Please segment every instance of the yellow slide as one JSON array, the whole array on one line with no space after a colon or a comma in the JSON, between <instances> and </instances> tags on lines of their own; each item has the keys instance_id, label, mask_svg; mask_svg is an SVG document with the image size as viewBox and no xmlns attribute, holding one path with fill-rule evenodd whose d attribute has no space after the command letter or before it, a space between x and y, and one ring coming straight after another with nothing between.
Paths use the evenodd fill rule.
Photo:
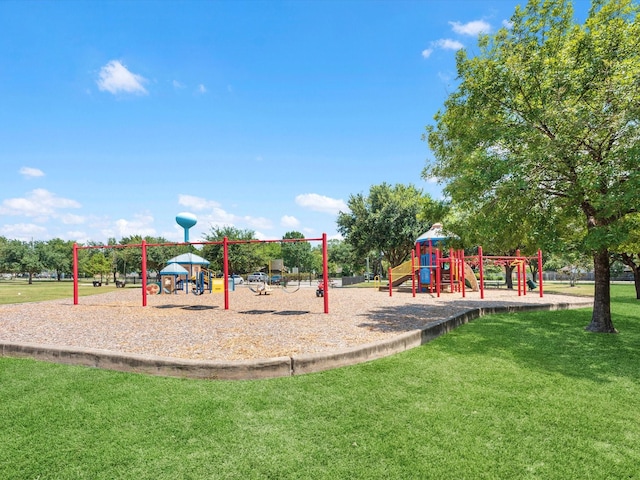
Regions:
<instances>
[{"instance_id":1,"label":"yellow slide","mask_svg":"<svg viewBox=\"0 0 640 480\"><path fill-rule=\"evenodd\" d=\"M392 279L392 287L396 287L411 279L412 273L412 263L411 259L403 263L392 269L391 273Z\"/></svg>"}]
</instances>

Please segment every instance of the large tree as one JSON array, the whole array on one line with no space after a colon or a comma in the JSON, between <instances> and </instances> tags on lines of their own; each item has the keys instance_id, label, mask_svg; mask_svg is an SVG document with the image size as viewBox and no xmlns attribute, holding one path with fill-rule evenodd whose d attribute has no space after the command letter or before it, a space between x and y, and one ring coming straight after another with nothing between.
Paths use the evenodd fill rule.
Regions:
<instances>
[{"instance_id":1,"label":"large tree","mask_svg":"<svg viewBox=\"0 0 640 480\"><path fill-rule=\"evenodd\" d=\"M72 272L72 263L73 241L66 241L59 238L55 238L41 244L41 251L40 255L44 268L55 271L57 280L60 282L63 274Z\"/></svg>"},{"instance_id":2,"label":"large tree","mask_svg":"<svg viewBox=\"0 0 640 480\"><path fill-rule=\"evenodd\" d=\"M517 201L530 205L532 220L570 214L580 215L586 232L582 243L594 259L595 283L594 309L588 331L615 332L610 309L609 250L616 225L627 215L640 211L639 124L640 20L638 6L631 0L594 0L584 25L574 22L572 4L566 0L532 0L523 8L517 8L509 27L480 37L478 55L471 57L463 49L456 55L460 83L435 118L436 124L427 128L429 144L437 160L426 168L425 175L438 177L448 183L446 189L450 194L465 189L465 195L507 206Z\"/></svg>"},{"instance_id":3,"label":"large tree","mask_svg":"<svg viewBox=\"0 0 640 480\"><path fill-rule=\"evenodd\" d=\"M39 273L43 270L43 264L40 257L42 250L40 244L43 242L25 242L18 240L10 240L5 243L2 249L0 261L2 270L6 272L15 274L20 273L28 273L28 283L33 284L33 275Z\"/></svg>"},{"instance_id":4,"label":"large tree","mask_svg":"<svg viewBox=\"0 0 640 480\"><path fill-rule=\"evenodd\" d=\"M327 248L329 268L331 272L340 272L347 277L357 272L361 273L365 266L365 262L361 259L358 260L357 256L354 254L353 247L344 241L337 239L330 239L328 242ZM318 249L317 246L314 251Z\"/></svg>"},{"instance_id":5,"label":"large tree","mask_svg":"<svg viewBox=\"0 0 640 480\"><path fill-rule=\"evenodd\" d=\"M297 267L299 272L308 272L312 270L313 257L311 251L312 251L312 247L310 243L306 241L300 242L282 242L281 248L284 265L290 270ZM289 231L284 234L282 238L285 239L305 239L304 235L300 232L296 231Z\"/></svg>"},{"instance_id":6,"label":"large tree","mask_svg":"<svg viewBox=\"0 0 640 480\"><path fill-rule=\"evenodd\" d=\"M222 242L226 236L228 240L239 241L247 241L247 244L232 244L228 245L228 264L230 273L245 273L250 272L258 268L262 268L265 262L261 253L260 245L256 243L250 243L250 241L256 240L254 231L241 229L231 226L212 226L209 233L204 236L204 240L211 242ZM224 258L222 244L208 244L203 246L202 252L202 256L211 262L212 269L222 270Z\"/></svg>"},{"instance_id":7,"label":"large tree","mask_svg":"<svg viewBox=\"0 0 640 480\"><path fill-rule=\"evenodd\" d=\"M146 261L148 271L158 272L166 266L167 260L188 250L186 246L163 245L161 246L149 246L147 249L147 257ZM129 247L122 249L110 249L105 251L113 263L117 264L119 271L119 264L126 265L126 269L136 269L141 272L141 248ZM120 241L120 245L141 245L143 238L148 245L154 245L171 243L163 237L158 237L133 235L129 237L123 237Z\"/></svg>"},{"instance_id":8,"label":"large tree","mask_svg":"<svg viewBox=\"0 0 640 480\"><path fill-rule=\"evenodd\" d=\"M383 184L371 186L368 197L361 193L350 196L347 203L350 211L338 213L337 227L347 243L351 245L358 256L363 259L372 251L381 252L393 268L406 260L415 244L415 240L431 226L428 221L419 219L419 214L423 206L423 192L412 185L405 185L399 184L392 186L384 182Z\"/></svg>"}]
</instances>

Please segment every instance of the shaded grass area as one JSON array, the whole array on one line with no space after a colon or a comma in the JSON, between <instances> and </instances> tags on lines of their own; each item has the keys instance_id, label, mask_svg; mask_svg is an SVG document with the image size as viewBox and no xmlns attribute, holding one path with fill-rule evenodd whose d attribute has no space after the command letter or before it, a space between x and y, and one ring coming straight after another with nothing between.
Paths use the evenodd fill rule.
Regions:
<instances>
[{"instance_id":1,"label":"shaded grass area","mask_svg":"<svg viewBox=\"0 0 640 480\"><path fill-rule=\"evenodd\" d=\"M482 318L422 347L378 361L312 375L263 381L214 382L161 378L42 363L30 360L0 359L0 478L172 478L271 478L275 479L342 478L487 478L637 478L640 461L640 317L632 286L614 288L614 321L620 335L601 335L584 332L592 313L587 310L498 315Z\"/></svg>"},{"instance_id":2,"label":"shaded grass area","mask_svg":"<svg viewBox=\"0 0 640 480\"><path fill-rule=\"evenodd\" d=\"M73 282L69 281L35 281L30 286L26 280L13 280L0 282L0 304L5 304L33 302L53 300L63 298L73 298ZM115 284L104 284L100 287L93 287L91 283L80 281L78 292L80 296L85 296L105 293L116 289ZM127 288L140 288L140 285L135 285Z\"/></svg>"}]
</instances>

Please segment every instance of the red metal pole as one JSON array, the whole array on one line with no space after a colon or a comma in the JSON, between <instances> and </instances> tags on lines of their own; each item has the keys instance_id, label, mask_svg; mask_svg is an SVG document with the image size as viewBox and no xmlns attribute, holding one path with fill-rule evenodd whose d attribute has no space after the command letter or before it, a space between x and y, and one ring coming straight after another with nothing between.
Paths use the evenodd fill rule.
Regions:
<instances>
[{"instance_id":1,"label":"red metal pole","mask_svg":"<svg viewBox=\"0 0 640 480\"><path fill-rule=\"evenodd\" d=\"M520 255L520 249L516 249L516 271L518 290L518 296L521 296L520 271L518 262Z\"/></svg>"},{"instance_id":2,"label":"red metal pole","mask_svg":"<svg viewBox=\"0 0 640 480\"><path fill-rule=\"evenodd\" d=\"M465 277L464 272L465 274L464 263L464 251L460 249L459 254L459 263L461 272L460 273L461 283L462 297L465 298L466 296L466 292Z\"/></svg>"},{"instance_id":3,"label":"red metal pole","mask_svg":"<svg viewBox=\"0 0 640 480\"><path fill-rule=\"evenodd\" d=\"M440 253L440 249L436 247L436 254L435 252L436 258L436 289L437 297L440 297L441 277Z\"/></svg>"},{"instance_id":4,"label":"red metal pole","mask_svg":"<svg viewBox=\"0 0 640 480\"><path fill-rule=\"evenodd\" d=\"M323 233L322 238L323 264L324 291L324 313L327 314L329 313L329 286L328 261L327 237L326 233Z\"/></svg>"},{"instance_id":5,"label":"red metal pole","mask_svg":"<svg viewBox=\"0 0 640 480\"><path fill-rule=\"evenodd\" d=\"M518 292L518 296L520 296L522 295L521 290L521 264L517 259L516 264L516 272L517 278Z\"/></svg>"},{"instance_id":6,"label":"red metal pole","mask_svg":"<svg viewBox=\"0 0 640 480\"><path fill-rule=\"evenodd\" d=\"M414 265L414 269L418 271L417 278L417 287L418 291L421 291L421 278L420 274L421 268L421 245L417 242L416 241L415 248L415 257L417 260L417 265Z\"/></svg>"},{"instance_id":7,"label":"red metal pole","mask_svg":"<svg viewBox=\"0 0 640 480\"><path fill-rule=\"evenodd\" d=\"M228 238L225 236L223 239L223 269L224 291L224 300L225 310L229 310L229 284L228 286L229 281L228 256Z\"/></svg>"},{"instance_id":8,"label":"red metal pole","mask_svg":"<svg viewBox=\"0 0 640 480\"><path fill-rule=\"evenodd\" d=\"M415 271L416 273L415 264L415 252L413 249L411 254L412 276L412 296L415 297L416 295L416 276Z\"/></svg>"},{"instance_id":9,"label":"red metal pole","mask_svg":"<svg viewBox=\"0 0 640 480\"><path fill-rule=\"evenodd\" d=\"M483 253L482 248L480 245L478 248L478 256L479 274L480 279L479 277L480 286L479 284L480 294L480 298L484 300L484 285L483 264Z\"/></svg>"},{"instance_id":10,"label":"red metal pole","mask_svg":"<svg viewBox=\"0 0 640 480\"><path fill-rule=\"evenodd\" d=\"M543 280L542 259L542 252L539 248L538 253L538 260L539 280L539 296L543 298Z\"/></svg>"},{"instance_id":11,"label":"red metal pole","mask_svg":"<svg viewBox=\"0 0 640 480\"><path fill-rule=\"evenodd\" d=\"M433 240L429 239L428 246L428 258L429 280L429 293L433 293L434 289L435 281L435 276L434 278L436 272L434 268L433 261L433 252L432 241Z\"/></svg>"},{"instance_id":12,"label":"red metal pole","mask_svg":"<svg viewBox=\"0 0 640 480\"><path fill-rule=\"evenodd\" d=\"M78 287L78 247L76 242L73 245L73 291L74 305L78 305L79 294Z\"/></svg>"},{"instance_id":13,"label":"red metal pole","mask_svg":"<svg viewBox=\"0 0 640 480\"><path fill-rule=\"evenodd\" d=\"M455 289L453 282L453 277L455 272L454 263L453 248L449 248L449 288L451 289L451 293L455 292L454 287Z\"/></svg>"},{"instance_id":14,"label":"red metal pole","mask_svg":"<svg viewBox=\"0 0 640 480\"><path fill-rule=\"evenodd\" d=\"M146 291L147 283L147 262L146 241L142 239L141 250L141 255L142 263L141 267L142 281L142 307L147 306L147 289Z\"/></svg>"}]
</instances>

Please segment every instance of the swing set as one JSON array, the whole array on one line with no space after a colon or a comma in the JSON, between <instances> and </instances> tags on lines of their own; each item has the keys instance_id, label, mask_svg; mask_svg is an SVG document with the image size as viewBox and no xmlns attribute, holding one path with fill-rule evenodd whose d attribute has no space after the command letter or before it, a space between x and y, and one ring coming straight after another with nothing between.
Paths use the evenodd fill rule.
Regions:
<instances>
[{"instance_id":1,"label":"swing set","mask_svg":"<svg viewBox=\"0 0 640 480\"><path fill-rule=\"evenodd\" d=\"M83 246L73 245L73 274L74 284L73 291L74 305L78 305L79 301L78 268L78 251L90 249L106 249L141 248L142 307L147 306L148 287L159 286L155 283L147 284L148 271L147 266L147 248L170 246L201 245L223 245L223 289L225 310L229 310L229 269L228 246L234 244L301 242L308 242L317 241L322 242L323 270L323 277L325 284L328 284L328 267L327 236L324 232L321 238L262 240L230 240L226 237L221 241L189 242L187 230L185 227L185 242L175 243L166 243L148 244L144 239L140 244ZM265 282L262 286L262 291L248 287L255 293L261 294L270 292L272 287ZM324 299L324 313L329 314L329 296L325 292ZM204 292L204 277L198 290L200 294ZM299 290L300 284L298 288L292 291L284 290L288 293L293 293Z\"/></svg>"}]
</instances>

